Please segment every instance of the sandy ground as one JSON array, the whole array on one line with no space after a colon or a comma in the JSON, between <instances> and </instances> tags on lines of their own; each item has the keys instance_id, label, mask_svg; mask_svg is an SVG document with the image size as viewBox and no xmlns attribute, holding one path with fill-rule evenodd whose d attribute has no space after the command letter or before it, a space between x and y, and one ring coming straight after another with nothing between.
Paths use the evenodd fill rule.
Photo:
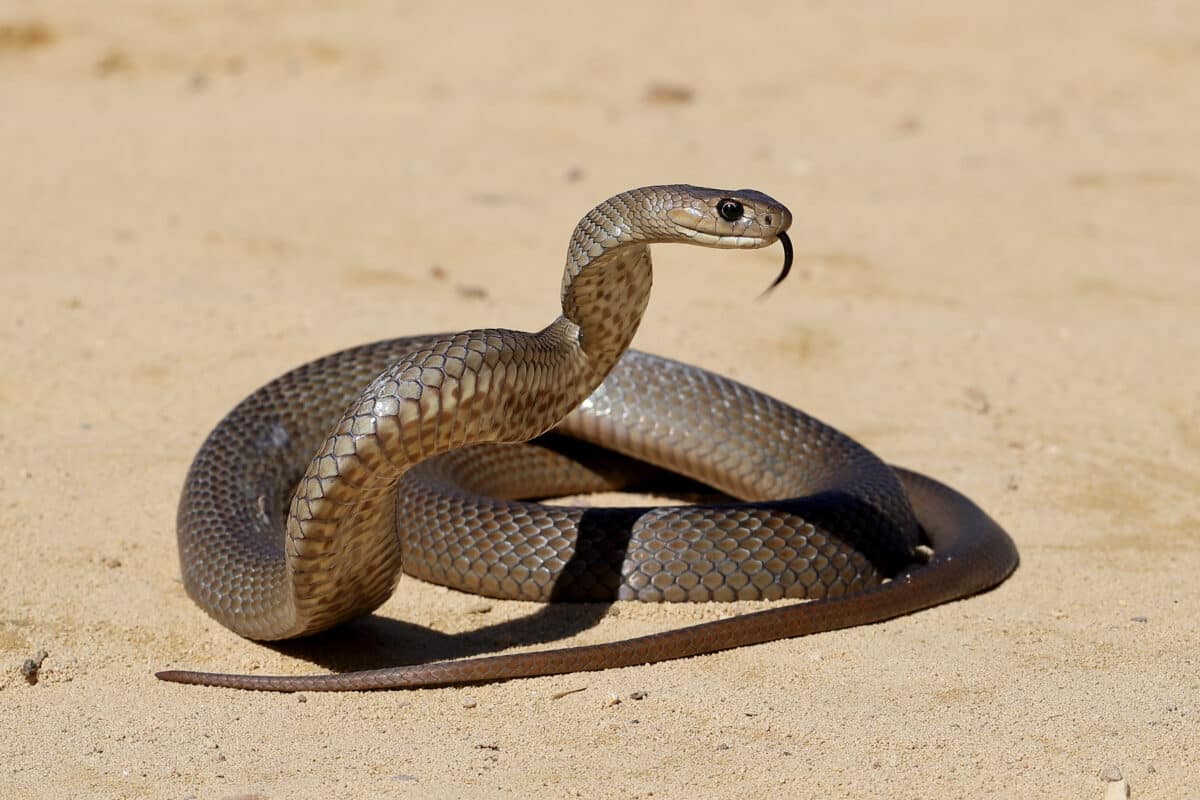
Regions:
<instances>
[{"instance_id":1,"label":"sandy ground","mask_svg":"<svg viewBox=\"0 0 1200 800\"><path fill-rule=\"evenodd\" d=\"M879 4L818 2L769 4L607 2L551 11L482 5L379 2L108 2L0 2L0 353L0 544L0 795L7 797L926 797L1113 797L1119 773L1139 798L1200 797L1200 502L1200 6L1182 3ZM540 637L573 643L612 640L719 616L729 609L618 605L597 621L577 607L521 624L536 608L464 596L408 580L377 616L305 645L279 651L240 639L209 620L181 590L172 528L181 478L204 433L243 395L286 368L342 346L407 333L493 325L534 329L555 316L562 250L574 221L594 203L628 186L673 181L761 188L792 206L798 274L767 302L753 302L778 267L778 249L737 255L664 247L656 253L656 294L636 345L738 376L847 430L889 459L938 475L974 497L1014 534L1024 563L998 591L889 623L655 666L461 689L298 697L208 690L157 683L156 667L300 673L502 650ZM19 669L42 649L47 651L36 686Z\"/></svg>"}]
</instances>

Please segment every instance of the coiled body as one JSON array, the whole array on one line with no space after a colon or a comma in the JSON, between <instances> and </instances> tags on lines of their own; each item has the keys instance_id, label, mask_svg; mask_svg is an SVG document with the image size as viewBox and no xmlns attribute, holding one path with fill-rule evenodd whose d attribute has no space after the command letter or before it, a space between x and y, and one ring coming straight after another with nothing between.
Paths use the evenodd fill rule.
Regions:
<instances>
[{"instance_id":1,"label":"coiled body","mask_svg":"<svg viewBox=\"0 0 1200 800\"><path fill-rule=\"evenodd\" d=\"M251 395L218 425L194 460L180 504L178 534L185 587L206 612L242 635L262 639L300 637L376 608L393 592L401 572L490 596L540 599L728 600L742 598L808 597L827 600L660 635L660 639L384 671L297 679L162 673L167 679L269 689L374 688L497 678L640 663L884 618L988 588L1012 571L1017 557L1007 536L978 509L945 487L888 467L855 442L787 405L702 369L627 350L650 295L649 243L677 241L720 247L761 247L783 238L791 214L764 194L669 186L632 190L603 203L583 218L573 235L563 282L563 316L537 334L493 329L391 340L344 351L292 370ZM622 486L622 473L541 447L517 446L556 426L565 433L701 481L743 502L657 509L563 509L522 502L520 498ZM934 559L913 572L923 531L934 545Z\"/></svg>"}]
</instances>

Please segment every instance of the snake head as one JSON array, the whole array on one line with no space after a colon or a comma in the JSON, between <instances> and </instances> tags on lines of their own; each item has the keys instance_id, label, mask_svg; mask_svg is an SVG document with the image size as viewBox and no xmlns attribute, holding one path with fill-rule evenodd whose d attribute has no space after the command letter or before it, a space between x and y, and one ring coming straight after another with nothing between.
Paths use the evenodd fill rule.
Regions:
<instances>
[{"instance_id":1,"label":"snake head","mask_svg":"<svg viewBox=\"0 0 1200 800\"><path fill-rule=\"evenodd\" d=\"M721 248L758 248L768 246L778 240L783 245L785 258L780 274L764 293L768 293L786 278L792 265L793 249L786 232L792 221L791 212L780 202L761 192L749 189L725 190L691 186L676 186L668 193L677 202L665 213L676 234L694 243Z\"/></svg>"}]
</instances>

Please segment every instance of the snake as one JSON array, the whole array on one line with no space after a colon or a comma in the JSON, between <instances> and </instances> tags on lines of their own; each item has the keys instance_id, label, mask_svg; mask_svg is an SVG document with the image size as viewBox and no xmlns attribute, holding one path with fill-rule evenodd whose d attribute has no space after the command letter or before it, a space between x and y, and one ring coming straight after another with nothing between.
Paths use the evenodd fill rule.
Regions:
<instances>
[{"instance_id":1,"label":"snake","mask_svg":"<svg viewBox=\"0 0 1200 800\"><path fill-rule=\"evenodd\" d=\"M884 462L857 441L780 400L701 368L629 348L650 301L652 244L677 243L724 249L785 248L781 282L792 265L791 211L761 191L664 185L627 190L600 203L581 219L570 238L561 287L562 315L538 332L491 329L404 337L353 347L299 366L253 392L218 423L196 454L184 482L177 518L178 549L185 592L212 618L244 638L268 641L308 636L369 613L393 595L402 574L489 597L539 601L662 602L806 599L622 641L347 672L296 676L244 675L175 670L156 673L164 681L272 691L370 690L476 683L640 665L891 619L993 588L1017 568L1018 554L1011 537L975 503L939 481ZM551 506L538 501L570 494L634 488L658 470L686 479L716 495L711 501L645 508ZM713 324L696 311L691 324Z\"/></svg>"}]
</instances>

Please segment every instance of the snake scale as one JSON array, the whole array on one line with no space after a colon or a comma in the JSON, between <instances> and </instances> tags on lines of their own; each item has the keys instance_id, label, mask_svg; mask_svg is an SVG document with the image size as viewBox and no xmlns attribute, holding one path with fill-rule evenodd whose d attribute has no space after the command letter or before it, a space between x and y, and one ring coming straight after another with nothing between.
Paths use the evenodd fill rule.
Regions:
<instances>
[{"instance_id":1,"label":"snake scale","mask_svg":"<svg viewBox=\"0 0 1200 800\"><path fill-rule=\"evenodd\" d=\"M242 636L263 640L305 636L367 613L390 597L402 573L501 599L678 601L801 598L812 600L619 642L347 673L290 677L166 671L157 676L176 682L277 691L357 690L444 685L637 665L884 620L988 589L1004 580L1018 564L1015 547L1005 532L970 500L931 478L887 465L852 439L775 399L703 369L628 349L649 300L652 275L649 245L670 242L742 249L784 244L783 280L791 264L788 208L760 192L675 185L630 189L599 204L581 219L570 240L561 291L563 315L537 333L492 329L402 338L351 348L300 366L252 393L217 425L193 460L179 506L177 536L185 589L209 615ZM627 487L648 464L691 478L728 496L715 504L636 509L547 507L529 499Z\"/></svg>"}]
</instances>

